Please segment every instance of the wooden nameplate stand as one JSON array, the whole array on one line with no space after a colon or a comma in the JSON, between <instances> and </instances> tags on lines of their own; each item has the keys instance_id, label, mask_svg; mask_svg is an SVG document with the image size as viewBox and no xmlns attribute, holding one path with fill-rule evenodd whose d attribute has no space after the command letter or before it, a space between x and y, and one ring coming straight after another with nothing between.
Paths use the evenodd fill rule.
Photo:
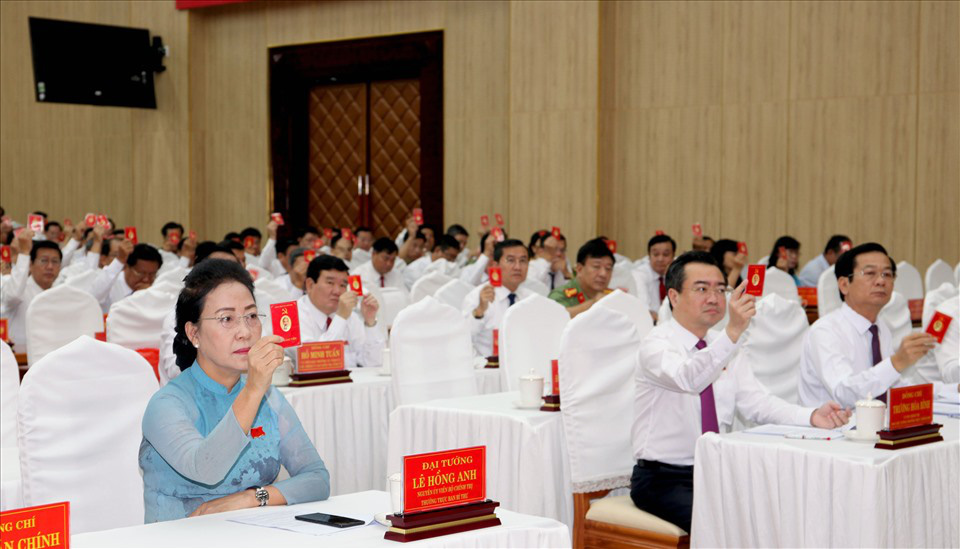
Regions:
<instances>
[{"instance_id":1,"label":"wooden nameplate stand","mask_svg":"<svg viewBox=\"0 0 960 549\"><path fill-rule=\"evenodd\" d=\"M342 370L334 370L312 373L304 373L306 374L295 373L291 374L291 380L288 386L297 387L321 385L330 385L342 383L353 383L350 374L350 370L344 369Z\"/></svg>"},{"instance_id":2,"label":"wooden nameplate stand","mask_svg":"<svg viewBox=\"0 0 960 549\"><path fill-rule=\"evenodd\" d=\"M544 402L539 411L554 412L560 412L560 397L559 393L554 395L548 395L543 397Z\"/></svg>"},{"instance_id":3,"label":"wooden nameplate stand","mask_svg":"<svg viewBox=\"0 0 960 549\"><path fill-rule=\"evenodd\" d=\"M499 357L500 356L496 355L491 356L487 357L487 363L485 368L499 368Z\"/></svg>"},{"instance_id":4,"label":"wooden nameplate stand","mask_svg":"<svg viewBox=\"0 0 960 549\"><path fill-rule=\"evenodd\" d=\"M462 505L443 509L403 514L391 514L386 517L392 525L384 535L384 539L401 542L409 542L500 525L501 523L494 512L499 503L491 500Z\"/></svg>"},{"instance_id":5,"label":"wooden nameplate stand","mask_svg":"<svg viewBox=\"0 0 960 549\"><path fill-rule=\"evenodd\" d=\"M876 449L894 450L926 444L942 441L943 437L940 434L940 429L943 425L934 423L894 430L882 430L878 432L879 439L875 446Z\"/></svg>"}]
</instances>

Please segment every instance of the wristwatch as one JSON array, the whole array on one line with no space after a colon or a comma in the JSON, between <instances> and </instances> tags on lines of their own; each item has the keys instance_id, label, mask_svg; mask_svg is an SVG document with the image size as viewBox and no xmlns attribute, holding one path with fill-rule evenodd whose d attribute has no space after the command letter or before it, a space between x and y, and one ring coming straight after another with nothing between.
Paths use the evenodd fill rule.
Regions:
<instances>
[{"instance_id":1,"label":"wristwatch","mask_svg":"<svg viewBox=\"0 0 960 549\"><path fill-rule=\"evenodd\" d=\"M260 507L267 505L269 498L269 492L265 488L258 486L253 486L247 489L255 491L255 496L258 502Z\"/></svg>"}]
</instances>

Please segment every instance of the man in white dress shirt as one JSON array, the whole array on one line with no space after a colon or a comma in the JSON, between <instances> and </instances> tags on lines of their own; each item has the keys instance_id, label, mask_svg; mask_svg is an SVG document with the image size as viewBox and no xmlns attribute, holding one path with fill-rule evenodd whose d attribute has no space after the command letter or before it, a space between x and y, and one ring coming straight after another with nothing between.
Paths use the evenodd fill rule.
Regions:
<instances>
[{"instance_id":1,"label":"man in white dress shirt","mask_svg":"<svg viewBox=\"0 0 960 549\"><path fill-rule=\"evenodd\" d=\"M470 258L470 251L468 247L469 233L466 228L459 224L452 224L447 229L446 234L455 238L458 242L460 246L460 250L457 259L457 265L462 268Z\"/></svg>"},{"instance_id":2,"label":"man in white dress shirt","mask_svg":"<svg viewBox=\"0 0 960 549\"><path fill-rule=\"evenodd\" d=\"M662 302L667 295L667 288L665 282L665 278L668 267L674 259L676 251L676 243L669 235L656 235L648 241L648 254L649 262L642 265L639 269L641 286L637 290L647 292L647 301L651 316L655 322Z\"/></svg>"},{"instance_id":3,"label":"man in white dress shirt","mask_svg":"<svg viewBox=\"0 0 960 549\"><path fill-rule=\"evenodd\" d=\"M934 358L944 383L953 384L960 383L960 317L960 298L953 296L942 303L936 308L936 312L949 316L952 320L941 343L937 345L933 352Z\"/></svg>"},{"instance_id":4,"label":"man in white dress shirt","mask_svg":"<svg viewBox=\"0 0 960 549\"><path fill-rule=\"evenodd\" d=\"M550 231L540 230L532 235L530 243L530 250L534 257L530 262L529 277L540 282L551 290L564 285L572 276L567 262L566 253L567 243L565 237L561 234L558 239Z\"/></svg>"},{"instance_id":5,"label":"man in white dress shirt","mask_svg":"<svg viewBox=\"0 0 960 549\"><path fill-rule=\"evenodd\" d=\"M851 248L851 241L847 236L841 235L833 235L828 241L824 249L823 253L806 263L798 275L801 285L805 287L816 287L822 273L828 269L831 265L834 265L841 254L844 247Z\"/></svg>"},{"instance_id":6,"label":"man in white dress shirt","mask_svg":"<svg viewBox=\"0 0 960 549\"><path fill-rule=\"evenodd\" d=\"M816 409L792 405L770 394L759 384L747 365L729 366L740 339L755 314L755 297L745 293L745 282L737 287L731 296L729 322L723 332L709 331L724 315L726 281L714 258L706 252L691 251L680 255L667 270L665 283L673 313L671 320L655 327L640 343L635 379L636 389L632 438L636 463L631 481L631 498L637 507L673 523L689 533L692 513L694 452L697 439L704 433L730 430L736 410L754 422L802 425L830 428L839 427L847 422L850 413L835 403L828 403Z\"/></svg>"},{"instance_id":7,"label":"man in white dress shirt","mask_svg":"<svg viewBox=\"0 0 960 549\"><path fill-rule=\"evenodd\" d=\"M3 285L1 294L5 314L10 316L9 331L9 339L16 344L16 352L26 352L25 321L28 308L35 297L52 286L60 272L62 257L62 253L57 243L49 241L33 241L34 232L26 227L15 238L13 245L17 254L16 260L12 268L9 279Z\"/></svg>"},{"instance_id":8,"label":"man in white dress shirt","mask_svg":"<svg viewBox=\"0 0 960 549\"><path fill-rule=\"evenodd\" d=\"M394 268L398 252L396 244L390 238L382 237L374 242L371 260L353 269L352 274L361 276L363 288L382 288L389 287L402 289L406 291L401 272Z\"/></svg>"},{"instance_id":9,"label":"man in white dress shirt","mask_svg":"<svg viewBox=\"0 0 960 549\"><path fill-rule=\"evenodd\" d=\"M352 259L356 265L360 265L371 259L371 251L374 240L373 232L371 228L364 226L359 226L353 232L355 237L354 250L353 248Z\"/></svg>"},{"instance_id":10,"label":"man in white dress shirt","mask_svg":"<svg viewBox=\"0 0 960 549\"><path fill-rule=\"evenodd\" d=\"M882 245L875 243L866 243L855 247L841 255L834 267L843 306L818 319L806 334L803 343L798 392L800 402L805 405L828 399L836 400L845 406L854 406L857 401L870 397L885 398L888 389L899 384L914 384L900 375L934 347L936 340L926 332L914 332L904 337L898 350L894 352L890 330L886 323L878 320L879 313L891 299L896 275L896 266Z\"/></svg>"},{"instance_id":11,"label":"man in white dress shirt","mask_svg":"<svg viewBox=\"0 0 960 549\"><path fill-rule=\"evenodd\" d=\"M520 240L508 239L495 245L493 253L493 266L501 267L502 285L498 288L486 283L475 288L465 296L461 309L470 322L472 340L476 351L483 357L493 356L493 329L500 329L504 315L509 307L534 292L521 286L527 277L529 259L527 247Z\"/></svg>"},{"instance_id":12,"label":"man in white dress shirt","mask_svg":"<svg viewBox=\"0 0 960 549\"><path fill-rule=\"evenodd\" d=\"M150 245L140 243L134 246L131 241L125 239L119 242L115 238L110 244L110 248L117 247L117 257L108 265L101 270L93 284L92 291L93 296L98 300L104 313L108 313L112 304L130 295L135 291L149 288L153 283L162 264L162 259L158 251Z\"/></svg>"},{"instance_id":13,"label":"man in white dress shirt","mask_svg":"<svg viewBox=\"0 0 960 549\"><path fill-rule=\"evenodd\" d=\"M298 299L306 294L306 276L308 267L308 263L304 256L306 249L297 247L293 249L289 254L289 263L290 267L289 272L275 279L290 293L291 299Z\"/></svg>"},{"instance_id":14,"label":"man in white dress shirt","mask_svg":"<svg viewBox=\"0 0 960 549\"><path fill-rule=\"evenodd\" d=\"M365 367L378 367L382 365L382 352L386 344L386 333L377 323L376 316L379 306L374 296L368 293L361 298L354 292L348 289L348 268L341 259L327 255L316 258L309 264L306 281L307 294L297 301L300 318L301 337L303 342L346 341L344 359L346 368ZM361 306L356 312L358 300Z\"/></svg>"}]
</instances>

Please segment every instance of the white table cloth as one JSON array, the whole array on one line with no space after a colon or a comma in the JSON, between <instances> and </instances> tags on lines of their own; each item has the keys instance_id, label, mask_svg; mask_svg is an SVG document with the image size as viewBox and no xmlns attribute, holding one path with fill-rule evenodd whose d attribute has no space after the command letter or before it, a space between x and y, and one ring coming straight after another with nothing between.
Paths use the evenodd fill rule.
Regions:
<instances>
[{"instance_id":1,"label":"white table cloth","mask_svg":"<svg viewBox=\"0 0 960 549\"><path fill-rule=\"evenodd\" d=\"M0 448L0 511L19 508L23 507L21 487L21 478L19 458L19 453L16 447L10 448Z\"/></svg>"},{"instance_id":2,"label":"white table cloth","mask_svg":"<svg viewBox=\"0 0 960 549\"><path fill-rule=\"evenodd\" d=\"M139 526L88 533L71 536L71 546L76 547L312 547L464 547L571 547L571 540L567 527L554 520L506 511L502 507L495 510L503 525L403 544L382 539L387 528L375 522L367 526L349 529L326 536L318 536L231 522L227 520L233 515L247 513L251 510L243 510ZM368 508L371 513L384 512L389 509L389 494L385 492L369 491L333 497L326 501L307 503L286 507L291 515L319 512L334 514L345 507L356 508Z\"/></svg>"},{"instance_id":3,"label":"white table cloth","mask_svg":"<svg viewBox=\"0 0 960 549\"><path fill-rule=\"evenodd\" d=\"M960 421L935 414L934 421L943 425L941 442L894 451L875 449L872 444L844 440L790 440L779 437L733 433L723 435L709 434L697 440L694 475L695 480L691 543L701 547L960 547Z\"/></svg>"},{"instance_id":4,"label":"white table cloth","mask_svg":"<svg viewBox=\"0 0 960 549\"><path fill-rule=\"evenodd\" d=\"M449 449L485 445L487 461L487 497L499 502L504 507L523 513L556 519L572 527L573 521L571 480L561 417L560 413L518 409L514 404L520 397L516 391L455 399L441 399L413 405L400 406L390 415L390 427L388 468L390 472L401 472L402 456Z\"/></svg>"},{"instance_id":5,"label":"white table cloth","mask_svg":"<svg viewBox=\"0 0 960 549\"><path fill-rule=\"evenodd\" d=\"M279 388L297 414L308 436L314 444L331 473L331 495L345 494L386 487L386 468L389 413L397 406L390 376L380 375L380 369L360 369L351 370L352 383L326 386L286 387ZM481 392L493 392L499 390L500 384L499 370L495 369L476 370L478 386Z\"/></svg>"}]
</instances>

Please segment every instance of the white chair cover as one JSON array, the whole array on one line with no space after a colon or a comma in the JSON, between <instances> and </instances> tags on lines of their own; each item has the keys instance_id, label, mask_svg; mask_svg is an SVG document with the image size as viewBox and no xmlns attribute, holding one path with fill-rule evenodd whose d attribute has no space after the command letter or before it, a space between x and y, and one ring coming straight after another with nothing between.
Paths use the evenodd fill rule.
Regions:
<instances>
[{"instance_id":1,"label":"white chair cover","mask_svg":"<svg viewBox=\"0 0 960 549\"><path fill-rule=\"evenodd\" d=\"M18 365L14 353L7 343L0 340L0 448L14 448L18 447L17 436L17 408L18 394L20 382Z\"/></svg>"},{"instance_id":2,"label":"white chair cover","mask_svg":"<svg viewBox=\"0 0 960 549\"><path fill-rule=\"evenodd\" d=\"M569 321L560 340L559 375L561 410L569 460L573 492L578 493L629 486L631 473L634 465L631 433L634 411L636 351L641 339L634 322L625 315L608 307L594 307Z\"/></svg>"},{"instance_id":3,"label":"white chair cover","mask_svg":"<svg viewBox=\"0 0 960 549\"><path fill-rule=\"evenodd\" d=\"M649 256L643 256L643 257L639 259L634 262L634 269L638 269L647 264L649 264Z\"/></svg>"},{"instance_id":4,"label":"white chair cover","mask_svg":"<svg viewBox=\"0 0 960 549\"><path fill-rule=\"evenodd\" d=\"M137 291L128 297L113 303L110 309L106 325L107 341L134 350L144 348L160 349L163 322L165 317L175 308L178 294L169 292L164 289L151 286L145 290Z\"/></svg>"},{"instance_id":5,"label":"white chair cover","mask_svg":"<svg viewBox=\"0 0 960 549\"><path fill-rule=\"evenodd\" d=\"M550 289L546 285L539 281L533 279L529 277L520 285L520 287L528 289L540 295L545 297L549 295Z\"/></svg>"},{"instance_id":6,"label":"white chair cover","mask_svg":"<svg viewBox=\"0 0 960 549\"><path fill-rule=\"evenodd\" d=\"M919 271L912 265L906 261L902 261L897 264L897 276L894 287L894 291L899 293L908 300L923 299L924 295L924 289Z\"/></svg>"},{"instance_id":7,"label":"white chair cover","mask_svg":"<svg viewBox=\"0 0 960 549\"><path fill-rule=\"evenodd\" d=\"M69 500L71 509L71 534L142 524L144 516L143 485L137 458L142 437L141 422L145 407L158 386L149 365L137 352L83 336L49 354L32 366L21 387L18 414L21 475L24 505L29 506Z\"/></svg>"},{"instance_id":8,"label":"white chair cover","mask_svg":"<svg viewBox=\"0 0 960 549\"><path fill-rule=\"evenodd\" d=\"M470 285L458 279L454 279L447 283L437 290L433 296L442 303L449 305L455 308L459 308L467 294L474 288Z\"/></svg>"},{"instance_id":9,"label":"white chair cover","mask_svg":"<svg viewBox=\"0 0 960 549\"><path fill-rule=\"evenodd\" d=\"M924 302L921 325L924 330L927 327L935 311L943 302L952 297L958 295L958 287L952 282L946 282L936 287L927 286L934 289L929 290L924 298Z\"/></svg>"},{"instance_id":10,"label":"white chair cover","mask_svg":"<svg viewBox=\"0 0 960 549\"><path fill-rule=\"evenodd\" d=\"M257 265L247 265L246 269L250 274L254 281L263 280L268 280L273 278L273 276L269 269L263 268Z\"/></svg>"},{"instance_id":11,"label":"white chair cover","mask_svg":"<svg viewBox=\"0 0 960 549\"><path fill-rule=\"evenodd\" d=\"M835 273L835 266L831 266L819 276L817 288L818 312L818 317L822 317L834 310L840 308L843 302L840 297L837 279Z\"/></svg>"},{"instance_id":12,"label":"white chair cover","mask_svg":"<svg viewBox=\"0 0 960 549\"><path fill-rule=\"evenodd\" d=\"M789 274L774 267L766 269L763 292L763 297L772 294L776 294L785 299L792 300L800 304L800 300L795 280Z\"/></svg>"},{"instance_id":13,"label":"white chair cover","mask_svg":"<svg viewBox=\"0 0 960 549\"><path fill-rule=\"evenodd\" d=\"M797 389L803 339L809 326L805 312L798 302L785 299L775 294L764 296L756 303L756 315L743 335L731 367L738 367L743 364L752 369L758 381L773 394L791 403L798 403Z\"/></svg>"},{"instance_id":14,"label":"white chair cover","mask_svg":"<svg viewBox=\"0 0 960 549\"><path fill-rule=\"evenodd\" d=\"M633 266L630 262L615 263L611 279L607 287L614 289L622 289L627 293L634 296L638 295L638 286L635 280Z\"/></svg>"},{"instance_id":15,"label":"white chair cover","mask_svg":"<svg viewBox=\"0 0 960 549\"><path fill-rule=\"evenodd\" d=\"M957 284L954 280L954 274L948 264L941 259L937 259L929 266L925 274L925 287L928 293L938 288L944 283Z\"/></svg>"},{"instance_id":16,"label":"white chair cover","mask_svg":"<svg viewBox=\"0 0 960 549\"><path fill-rule=\"evenodd\" d=\"M411 288L411 302L415 303L428 296L434 295L438 289L454 279L440 272L432 272L421 277L415 282Z\"/></svg>"},{"instance_id":17,"label":"white chair cover","mask_svg":"<svg viewBox=\"0 0 960 549\"><path fill-rule=\"evenodd\" d=\"M378 312L378 322L383 322L388 330L392 328L394 321L398 314L410 304L410 298L408 293L404 289L386 287L388 288L374 288L369 291L376 297L380 305Z\"/></svg>"},{"instance_id":18,"label":"white chair cover","mask_svg":"<svg viewBox=\"0 0 960 549\"><path fill-rule=\"evenodd\" d=\"M537 294L531 294L507 309L501 325L499 355L502 385L506 391L519 391L519 377L525 375L533 368L545 381L544 390L548 393L552 376L552 361L559 358L561 334L570 320L570 316L564 307L555 301Z\"/></svg>"},{"instance_id":19,"label":"white chair cover","mask_svg":"<svg viewBox=\"0 0 960 549\"><path fill-rule=\"evenodd\" d=\"M183 286L183 280L190 271L190 268L177 266L158 275L157 279L154 283L154 285L160 282L169 281L176 282L181 289Z\"/></svg>"},{"instance_id":20,"label":"white chair cover","mask_svg":"<svg viewBox=\"0 0 960 549\"><path fill-rule=\"evenodd\" d=\"M657 324L663 324L669 321L672 317L672 311L668 296L663 299L663 300L658 311L658 317Z\"/></svg>"},{"instance_id":21,"label":"white chair cover","mask_svg":"<svg viewBox=\"0 0 960 549\"><path fill-rule=\"evenodd\" d=\"M646 304L635 296L624 292L618 289L607 295L597 302L597 306L606 307L625 314L634 324L641 339L654 327L653 321Z\"/></svg>"},{"instance_id":22,"label":"white chair cover","mask_svg":"<svg viewBox=\"0 0 960 549\"><path fill-rule=\"evenodd\" d=\"M103 315L96 299L90 294L67 284L44 291L36 296L29 306L26 318L26 346L28 350L28 362L31 367L47 354L83 335L94 337L95 334L104 330Z\"/></svg>"},{"instance_id":23,"label":"white chair cover","mask_svg":"<svg viewBox=\"0 0 960 549\"><path fill-rule=\"evenodd\" d=\"M891 332L893 346L894 350L898 349L903 338L912 331L912 323L907 300L903 295L894 290L890 301L880 312L877 319L886 322Z\"/></svg>"},{"instance_id":24,"label":"white chair cover","mask_svg":"<svg viewBox=\"0 0 960 549\"><path fill-rule=\"evenodd\" d=\"M474 369L470 327L467 321L457 309L439 302L432 296L428 296L402 310L396 317L390 337L392 381L399 404L411 404L433 399L469 396L479 394Z\"/></svg>"},{"instance_id":25,"label":"white chair cover","mask_svg":"<svg viewBox=\"0 0 960 549\"><path fill-rule=\"evenodd\" d=\"M436 272L455 278L459 276L460 269L455 262L450 262L445 259L441 258L430 263L424 271L424 275L429 273Z\"/></svg>"},{"instance_id":26,"label":"white chair cover","mask_svg":"<svg viewBox=\"0 0 960 549\"><path fill-rule=\"evenodd\" d=\"M76 273L66 278L64 284L92 294L94 282L99 274L99 270L87 269Z\"/></svg>"}]
</instances>

